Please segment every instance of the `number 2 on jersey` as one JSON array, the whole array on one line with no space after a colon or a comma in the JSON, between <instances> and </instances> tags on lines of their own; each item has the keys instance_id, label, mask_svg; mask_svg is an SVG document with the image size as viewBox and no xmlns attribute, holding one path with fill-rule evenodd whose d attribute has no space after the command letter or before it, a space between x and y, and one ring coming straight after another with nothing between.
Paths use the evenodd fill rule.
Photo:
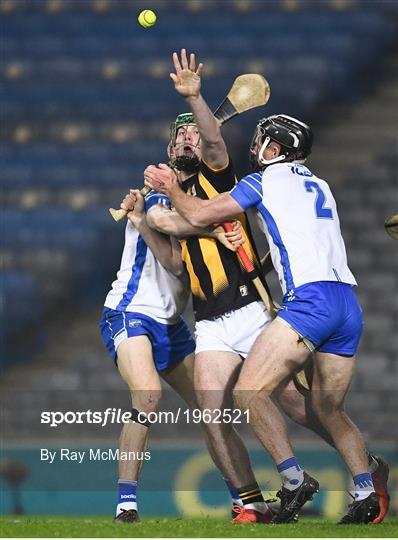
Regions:
<instances>
[{"instance_id":1,"label":"number 2 on jersey","mask_svg":"<svg viewBox=\"0 0 398 540\"><path fill-rule=\"evenodd\" d=\"M317 182L313 181L305 181L304 184L307 192L312 192L315 190L317 194L315 201L315 211L317 218L329 219L333 219L333 214L331 208L325 207L325 195L320 187Z\"/></svg>"}]
</instances>

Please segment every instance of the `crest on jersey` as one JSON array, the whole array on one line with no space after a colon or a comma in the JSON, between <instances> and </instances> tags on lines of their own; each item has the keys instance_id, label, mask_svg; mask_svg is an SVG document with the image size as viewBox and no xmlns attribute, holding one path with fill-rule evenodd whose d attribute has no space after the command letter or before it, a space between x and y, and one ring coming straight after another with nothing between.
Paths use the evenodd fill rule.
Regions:
<instances>
[{"instance_id":1,"label":"crest on jersey","mask_svg":"<svg viewBox=\"0 0 398 540\"><path fill-rule=\"evenodd\" d=\"M241 285L239 288L241 296L247 296L248 294L248 287L245 285Z\"/></svg>"},{"instance_id":2,"label":"crest on jersey","mask_svg":"<svg viewBox=\"0 0 398 540\"><path fill-rule=\"evenodd\" d=\"M142 325L142 321L137 319L133 319L128 322L128 326L132 328L135 328Z\"/></svg>"}]
</instances>

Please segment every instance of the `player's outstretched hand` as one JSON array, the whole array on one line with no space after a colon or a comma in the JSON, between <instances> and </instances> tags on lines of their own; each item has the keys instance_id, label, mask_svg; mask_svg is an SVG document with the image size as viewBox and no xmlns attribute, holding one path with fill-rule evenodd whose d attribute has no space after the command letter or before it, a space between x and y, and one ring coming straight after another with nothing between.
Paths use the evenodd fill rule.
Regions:
<instances>
[{"instance_id":1,"label":"player's outstretched hand","mask_svg":"<svg viewBox=\"0 0 398 540\"><path fill-rule=\"evenodd\" d=\"M178 185L177 177L175 173L172 168L165 164L160 163L157 168L157 166L151 165L146 168L144 172L145 185L150 188L160 193L163 193L167 195Z\"/></svg>"},{"instance_id":2,"label":"player's outstretched hand","mask_svg":"<svg viewBox=\"0 0 398 540\"><path fill-rule=\"evenodd\" d=\"M181 49L181 59L179 59L178 55L175 51L172 56L175 72L176 73L170 73L170 76L173 81L176 91L185 98L196 98L200 95L201 81L201 73L204 65L200 62L197 68L196 65L195 53L190 53L188 62L187 54L185 49Z\"/></svg>"}]
</instances>

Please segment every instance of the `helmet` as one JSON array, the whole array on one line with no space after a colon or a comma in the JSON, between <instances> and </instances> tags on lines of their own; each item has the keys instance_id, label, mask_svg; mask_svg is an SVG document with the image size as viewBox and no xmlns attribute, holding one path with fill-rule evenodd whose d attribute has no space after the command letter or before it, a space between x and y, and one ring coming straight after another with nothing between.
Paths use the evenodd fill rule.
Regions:
<instances>
[{"instance_id":1,"label":"helmet","mask_svg":"<svg viewBox=\"0 0 398 540\"><path fill-rule=\"evenodd\" d=\"M196 125L195 119L192 113L183 113L178 115L175 121L170 126L170 140L168 150L171 164L180 170L189 173L193 173L199 170L200 162L197 156L175 156L173 150L175 146L178 129L183 126L192 125Z\"/></svg>"},{"instance_id":2,"label":"helmet","mask_svg":"<svg viewBox=\"0 0 398 540\"><path fill-rule=\"evenodd\" d=\"M256 127L250 150L250 164L254 170L260 170L271 164L286 161L297 161L304 163L305 159L310 155L313 139L313 135L309 126L294 118L283 114L279 114L260 119ZM271 141L276 142L281 145L281 154L277 157L270 160L266 160L263 155L265 150ZM257 153L256 149L260 135L261 146Z\"/></svg>"}]
</instances>

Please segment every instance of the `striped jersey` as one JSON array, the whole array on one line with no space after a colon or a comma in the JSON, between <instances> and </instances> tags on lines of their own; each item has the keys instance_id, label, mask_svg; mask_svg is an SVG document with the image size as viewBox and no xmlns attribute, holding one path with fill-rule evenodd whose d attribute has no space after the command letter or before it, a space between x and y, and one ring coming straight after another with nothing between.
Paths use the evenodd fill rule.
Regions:
<instances>
[{"instance_id":1,"label":"striped jersey","mask_svg":"<svg viewBox=\"0 0 398 540\"><path fill-rule=\"evenodd\" d=\"M323 180L318 178L305 166L297 163L283 163L269 166L262 172L251 174L245 177L229 192L243 210L253 207L257 209L263 229L269 243L273 264L277 272L282 289L285 294L306 283L322 281L339 281L356 286L356 281L347 264L346 250L341 233L335 200L327 183Z\"/></svg>"},{"instance_id":2,"label":"striped jersey","mask_svg":"<svg viewBox=\"0 0 398 540\"><path fill-rule=\"evenodd\" d=\"M235 252L229 250L214 238L202 237L190 237L181 241L182 253L182 259L189 275L193 301L194 312L196 321L210 318L221 315L229 311L238 309L254 301L260 300L257 291L240 264ZM231 161L223 170L213 170L202 161L199 172L188 179L181 184L182 189L193 196L208 199L231 189L237 181ZM238 217L242 224L242 233L245 239L244 247L251 261L257 266L258 261L251 238L249 223L244 213Z\"/></svg>"},{"instance_id":3,"label":"striped jersey","mask_svg":"<svg viewBox=\"0 0 398 540\"><path fill-rule=\"evenodd\" d=\"M125 231L125 243L120 268L105 301L105 306L113 310L139 313L150 317L163 324L176 324L188 300L189 292L183 285L181 281L162 266L148 248L144 240L132 223L128 219ZM154 204L163 204L166 196L151 192L145 199L145 206L146 212Z\"/></svg>"}]
</instances>

